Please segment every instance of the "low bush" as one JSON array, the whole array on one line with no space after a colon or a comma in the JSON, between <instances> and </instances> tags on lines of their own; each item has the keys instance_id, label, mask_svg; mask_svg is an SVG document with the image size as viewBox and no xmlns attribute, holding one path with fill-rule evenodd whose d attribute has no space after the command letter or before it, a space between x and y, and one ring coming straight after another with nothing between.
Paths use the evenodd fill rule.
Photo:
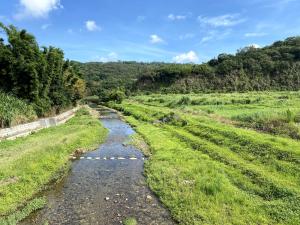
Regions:
<instances>
[{"instance_id":1,"label":"low bush","mask_svg":"<svg viewBox=\"0 0 300 225\"><path fill-rule=\"evenodd\" d=\"M183 96L178 102L177 104L180 105L187 105L191 104L191 99L189 97L185 96Z\"/></svg>"},{"instance_id":2,"label":"low bush","mask_svg":"<svg viewBox=\"0 0 300 225\"><path fill-rule=\"evenodd\" d=\"M286 112L280 113L265 113L263 112L251 114L250 115L244 114L232 117L233 120L241 121L241 125L248 127L271 134L285 136L290 137L294 139L300 139L300 134L299 129L295 123L300 119L300 116L299 116L288 109Z\"/></svg>"},{"instance_id":3,"label":"low bush","mask_svg":"<svg viewBox=\"0 0 300 225\"><path fill-rule=\"evenodd\" d=\"M124 100L126 96L124 92L120 90L111 90L113 91L106 92L101 94L103 95L99 96L100 101L105 102L103 103L107 103L111 101L116 103L121 104L123 100Z\"/></svg>"},{"instance_id":4,"label":"low bush","mask_svg":"<svg viewBox=\"0 0 300 225\"><path fill-rule=\"evenodd\" d=\"M25 102L14 97L0 92L0 128L3 128L12 126L32 121L37 118L36 112L35 111L33 107Z\"/></svg>"},{"instance_id":5,"label":"low bush","mask_svg":"<svg viewBox=\"0 0 300 225\"><path fill-rule=\"evenodd\" d=\"M171 112L171 113L165 115L159 118L160 121L164 123L175 125L181 126L185 126L189 123L186 120L182 119L179 115L174 113L175 112Z\"/></svg>"},{"instance_id":6,"label":"low bush","mask_svg":"<svg viewBox=\"0 0 300 225\"><path fill-rule=\"evenodd\" d=\"M286 123L286 121L282 120L275 120L277 119L274 120L258 121L254 123L251 124L251 127L264 132L270 133L275 135L279 135L286 136L290 137L294 139L300 139L300 136L299 129L295 124L291 123Z\"/></svg>"}]
</instances>

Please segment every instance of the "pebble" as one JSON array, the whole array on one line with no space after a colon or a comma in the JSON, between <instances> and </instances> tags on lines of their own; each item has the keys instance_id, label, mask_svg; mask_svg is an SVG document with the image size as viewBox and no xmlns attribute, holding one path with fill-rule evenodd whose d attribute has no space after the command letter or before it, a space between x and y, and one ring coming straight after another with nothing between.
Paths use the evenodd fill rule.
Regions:
<instances>
[{"instance_id":1,"label":"pebble","mask_svg":"<svg viewBox=\"0 0 300 225\"><path fill-rule=\"evenodd\" d=\"M153 198L151 197L153 196L147 195L146 198L147 201L152 201Z\"/></svg>"},{"instance_id":2,"label":"pebble","mask_svg":"<svg viewBox=\"0 0 300 225\"><path fill-rule=\"evenodd\" d=\"M105 199L107 202L110 198L109 197L105 197Z\"/></svg>"}]
</instances>

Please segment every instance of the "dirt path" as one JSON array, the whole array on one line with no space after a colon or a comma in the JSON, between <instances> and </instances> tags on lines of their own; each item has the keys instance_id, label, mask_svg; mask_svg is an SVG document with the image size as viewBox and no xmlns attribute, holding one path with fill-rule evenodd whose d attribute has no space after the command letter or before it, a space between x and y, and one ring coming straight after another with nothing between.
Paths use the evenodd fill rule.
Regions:
<instances>
[{"instance_id":1,"label":"dirt path","mask_svg":"<svg viewBox=\"0 0 300 225\"><path fill-rule=\"evenodd\" d=\"M102 109L102 114L107 115L101 121L110 132L106 141L95 151L87 153L73 163L71 172L65 179L51 190L46 193L48 200L48 206L44 209L36 213L21 223L26 225L31 224L43 224L47 221L50 224L93 224L109 225L120 224L123 219L129 217L136 217L138 224L153 225L165 225L174 224L167 210L163 208L156 198L146 186L143 174L144 157L142 153L132 146L123 145L134 132L133 129L127 124L120 120L116 113Z\"/></svg>"}]
</instances>

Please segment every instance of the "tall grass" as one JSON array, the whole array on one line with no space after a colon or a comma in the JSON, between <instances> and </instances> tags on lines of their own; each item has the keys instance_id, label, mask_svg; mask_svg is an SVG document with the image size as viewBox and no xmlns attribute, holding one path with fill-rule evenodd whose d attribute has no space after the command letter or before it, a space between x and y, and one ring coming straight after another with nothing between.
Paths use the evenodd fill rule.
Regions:
<instances>
[{"instance_id":1,"label":"tall grass","mask_svg":"<svg viewBox=\"0 0 300 225\"><path fill-rule=\"evenodd\" d=\"M192 94L184 95L180 94L139 96L132 98L136 101L145 105L162 106L174 109L182 109L196 113L202 112L231 120L235 123L241 126L255 129L260 131L277 135L286 136L296 139L300 139L300 132L299 128L300 118L300 92L251 92L247 93L222 93L200 94Z\"/></svg>"},{"instance_id":2,"label":"tall grass","mask_svg":"<svg viewBox=\"0 0 300 225\"><path fill-rule=\"evenodd\" d=\"M37 118L36 112L34 110L32 106L21 100L9 95L0 92L0 128L4 128L31 121Z\"/></svg>"}]
</instances>

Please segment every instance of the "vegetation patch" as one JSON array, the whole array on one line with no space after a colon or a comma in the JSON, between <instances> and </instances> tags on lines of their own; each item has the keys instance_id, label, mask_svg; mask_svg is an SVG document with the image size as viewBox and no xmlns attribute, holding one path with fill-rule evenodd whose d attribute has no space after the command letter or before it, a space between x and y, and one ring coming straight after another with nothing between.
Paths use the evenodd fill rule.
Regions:
<instances>
[{"instance_id":1,"label":"vegetation patch","mask_svg":"<svg viewBox=\"0 0 300 225\"><path fill-rule=\"evenodd\" d=\"M149 145L152 157L146 162L145 171L150 188L158 195L160 199L170 210L173 217L181 224L299 224L300 175L300 142L289 135L288 131L277 133L252 127L244 121L238 118L247 115L251 117L256 113L278 120L279 114L283 124L298 126L294 119L299 109L300 101L298 92L255 92L251 93L218 94L160 95L151 95L137 96L113 106L124 113L126 120L131 124ZM258 120L253 117L253 124L258 124ZM205 111L209 110L214 111L213 115ZM187 121L183 125L177 121ZM199 104L191 104L195 100ZM224 118L223 120L214 118Z\"/></svg>"},{"instance_id":2,"label":"vegetation patch","mask_svg":"<svg viewBox=\"0 0 300 225\"><path fill-rule=\"evenodd\" d=\"M22 206L37 193L43 189L50 182L59 178L64 172L68 168L70 155L78 149L94 149L105 139L107 131L103 128L98 119L92 117L84 108L77 112L75 116L66 123L62 125L42 130L36 133L26 137L17 139L13 141L0 141L0 216L9 215Z\"/></svg>"},{"instance_id":3,"label":"vegetation patch","mask_svg":"<svg viewBox=\"0 0 300 225\"><path fill-rule=\"evenodd\" d=\"M21 221L31 214L31 213L44 207L46 203L46 200L43 198L36 198L27 203L25 207L20 210L17 211L10 215L5 218L0 218L0 225L14 225Z\"/></svg>"},{"instance_id":4,"label":"vegetation patch","mask_svg":"<svg viewBox=\"0 0 300 225\"><path fill-rule=\"evenodd\" d=\"M76 68L76 66L69 61L64 59L64 54L61 49L53 47L40 47L33 35L29 33L24 29L20 30L12 25L6 26L0 22L0 30L1 34L0 43L0 63L1 67L0 74L0 91L23 100L14 100L11 96L6 96L0 93L0 102L5 105L0 107L0 127L7 126L32 120L36 115L42 117L57 114L77 104L75 103L85 95L85 82Z\"/></svg>"},{"instance_id":5,"label":"vegetation patch","mask_svg":"<svg viewBox=\"0 0 300 225\"><path fill-rule=\"evenodd\" d=\"M14 97L0 92L0 103L1 101L0 108L0 128L3 128L12 126L32 121L36 119L37 117L36 112L35 112L33 107L25 102Z\"/></svg>"},{"instance_id":6,"label":"vegetation patch","mask_svg":"<svg viewBox=\"0 0 300 225\"><path fill-rule=\"evenodd\" d=\"M136 133L131 136L131 139L129 143L130 144L134 146L138 149L142 151L143 152L146 157L147 155L147 157L151 155L151 154L148 144L146 143L141 135L137 133Z\"/></svg>"},{"instance_id":7,"label":"vegetation patch","mask_svg":"<svg viewBox=\"0 0 300 225\"><path fill-rule=\"evenodd\" d=\"M133 217L128 217L130 218L126 218L123 222L124 225L137 225L138 224L136 219Z\"/></svg>"}]
</instances>

